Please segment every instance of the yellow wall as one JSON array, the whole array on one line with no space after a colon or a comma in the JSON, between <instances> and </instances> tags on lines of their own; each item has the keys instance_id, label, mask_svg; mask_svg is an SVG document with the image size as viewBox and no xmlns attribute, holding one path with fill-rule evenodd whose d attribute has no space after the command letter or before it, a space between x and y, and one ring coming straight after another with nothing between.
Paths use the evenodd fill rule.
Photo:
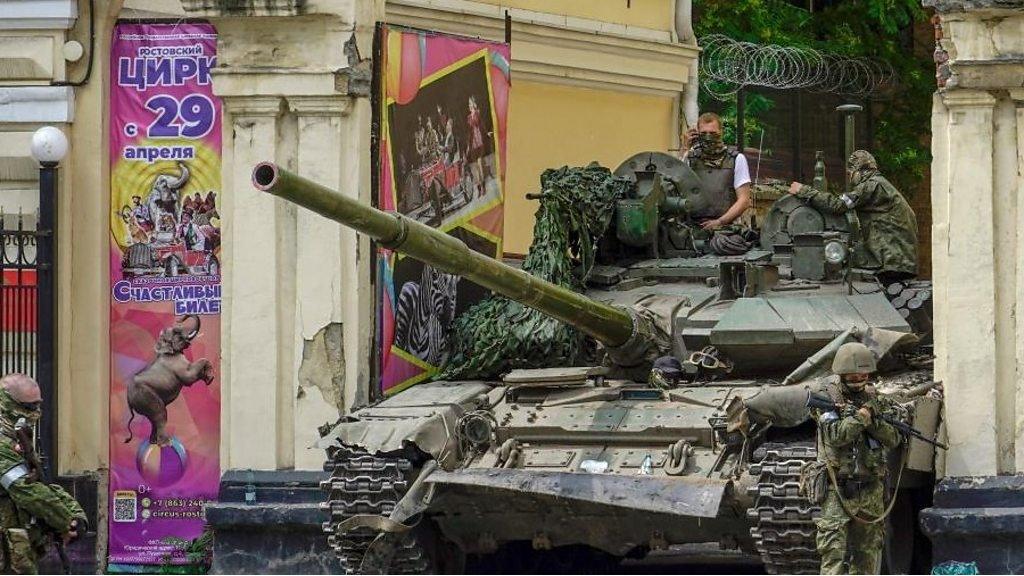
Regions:
<instances>
[{"instance_id":1,"label":"yellow wall","mask_svg":"<svg viewBox=\"0 0 1024 576\"><path fill-rule=\"evenodd\" d=\"M660 30L671 30L673 26L673 3L664 0L624 0L476 0L483 4L499 5L503 8L516 8L552 14L583 18Z\"/></svg>"},{"instance_id":2,"label":"yellow wall","mask_svg":"<svg viewBox=\"0 0 1024 576\"><path fill-rule=\"evenodd\" d=\"M525 199L525 193L538 191L540 175L544 169L566 165L584 165L594 160L613 170L624 160L636 152L648 150L666 150L673 141L673 118L674 104L672 98L514 80L510 105L509 138L509 169L506 182L505 249L506 253L525 254L531 241L536 203Z\"/></svg>"}]
</instances>

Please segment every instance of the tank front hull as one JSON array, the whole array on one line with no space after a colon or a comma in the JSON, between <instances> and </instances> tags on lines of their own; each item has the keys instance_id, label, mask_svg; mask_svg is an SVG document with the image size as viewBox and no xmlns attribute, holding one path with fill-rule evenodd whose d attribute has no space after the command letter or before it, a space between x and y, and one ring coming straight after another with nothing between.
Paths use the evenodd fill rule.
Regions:
<instances>
[{"instance_id":1,"label":"tank front hull","mask_svg":"<svg viewBox=\"0 0 1024 576\"><path fill-rule=\"evenodd\" d=\"M735 487L731 481L682 477L676 478L501 469L465 469L452 472L436 471L425 481L435 489L428 513L447 537L467 553L490 553L508 542L531 541L536 548L584 545L618 556L681 544L712 542L753 550L749 524L744 509L737 509L733 497Z\"/></svg>"}]
</instances>

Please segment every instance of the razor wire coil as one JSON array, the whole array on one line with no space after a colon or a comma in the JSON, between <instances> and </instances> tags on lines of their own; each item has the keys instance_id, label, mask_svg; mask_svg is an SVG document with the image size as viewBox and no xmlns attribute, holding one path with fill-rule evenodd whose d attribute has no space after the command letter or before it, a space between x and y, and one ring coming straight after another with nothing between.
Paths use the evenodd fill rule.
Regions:
<instances>
[{"instance_id":1,"label":"razor wire coil","mask_svg":"<svg viewBox=\"0 0 1024 576\"><path fill-rule=\"evenodd\" d=\"M867 96L894 84L896 80L895 70L887 63L863 57L849 57L807 48L737 41L724 35L715 34L701 37L698 44L703 48L699 66L702 88L715 99L725 100L745 87L753 86L784 90L789 89L800 89L818 93L830 93L854 96Z\"/></svg>"}]
</instances>

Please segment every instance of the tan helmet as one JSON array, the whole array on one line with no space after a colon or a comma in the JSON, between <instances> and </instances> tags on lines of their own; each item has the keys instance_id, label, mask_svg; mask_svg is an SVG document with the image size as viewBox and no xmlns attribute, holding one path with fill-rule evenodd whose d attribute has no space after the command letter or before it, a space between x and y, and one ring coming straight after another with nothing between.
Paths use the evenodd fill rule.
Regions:
<instances>
[{"instance_id":1,"label":"tan helmet","mask_svg":"<svg viewBox=\"0 0 1024 576\"><path fill-rule=\"evenodd\" d=\"M853 342L842 345L836 353L832 365L832 372L837 375L867 373L874 373L876 370L876 361L874 356L868 348L863 344L857 342Z\"/></svg>"}]
</instances>

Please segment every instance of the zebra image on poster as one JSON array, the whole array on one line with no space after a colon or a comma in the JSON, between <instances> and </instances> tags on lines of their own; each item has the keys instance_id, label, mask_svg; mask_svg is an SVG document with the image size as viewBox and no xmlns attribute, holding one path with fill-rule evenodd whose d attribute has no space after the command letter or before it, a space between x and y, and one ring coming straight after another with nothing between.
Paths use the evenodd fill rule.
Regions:
<instances>
[{"instance_id":1,"label":"zebra image on poster","mask_svg":"<svg viewBox=\"0 0 1024 576\"><path fill-rule=\"evenodd\" d=\"M376 168L378 185L375 196L378 208L395 211L462 240L472 249L497 259L502 256L503 188L506 169L506 130L510 66L509 45L384 25L379 31L378 75L380 90L376 103ZM377 251L377 353L381 392L389 395L431 378L448 359L448 334L457 315L490 294L479 286L384 248Z\"/></svg>"}]
</instances>

